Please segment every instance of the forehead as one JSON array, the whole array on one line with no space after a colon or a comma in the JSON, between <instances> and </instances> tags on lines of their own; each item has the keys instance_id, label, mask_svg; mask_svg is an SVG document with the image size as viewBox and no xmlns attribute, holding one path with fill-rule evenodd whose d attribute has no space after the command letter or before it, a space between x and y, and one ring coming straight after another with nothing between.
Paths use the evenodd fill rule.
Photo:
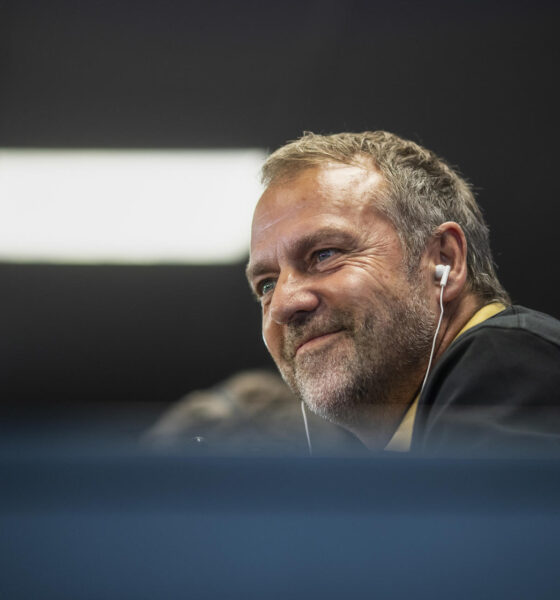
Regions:
<instances>
[{"instance_id":1,"label":"forehead","mask_svg":"<svg viewBox=\"0 0 560 600\"><path fill-rule=\"evenodd\" d=\"M376 192L383 186L383 179L376 171L355 166L336 164L305 170L289 181L273 184L265 192L258 203L253 220L250 259L247 269L247 275L250 281L259 275L276 270L276 266L281 257L305 251L315 245L325 244L342 245L365 243L391 231L389 237L397 239L386 218L380 215L375 206Z\"/></svg>"},{"instance_id":2,"label":"forehead","mask_svg":"<svg viewBox=\"0 0 560 600\"><path fill-rule=\"evenodd\" d=\"M335 163L330 163L323 166L306 169L290 180L272 184L264 193L258 203L254 215L252 229L252 247L263 236L271 235L272 231L281 228L283 224L293 227L296 222L306 218L313 219L344 217L358 219L368 213L374 212L373 198L376 190L382 186L383 181L381 175L373 169Z\"/></svg>"}]
</instances>

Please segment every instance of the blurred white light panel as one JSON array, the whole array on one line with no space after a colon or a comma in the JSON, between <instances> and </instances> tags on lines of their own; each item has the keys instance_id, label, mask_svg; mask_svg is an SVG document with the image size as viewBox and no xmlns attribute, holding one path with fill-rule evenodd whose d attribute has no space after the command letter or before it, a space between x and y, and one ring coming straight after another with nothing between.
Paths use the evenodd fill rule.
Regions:
<instances>
[{"instance_id":1,"label":"blurred white light panel","mask_svg":"<svg viewBox=\"0 0 560 600\"><path fill-rule=\"evenodd\" d=\"M83 263L181 263L199 264L236 262L248 253L251 215L261 191L258 175L265 155L264 150L256 149L213 151L178 151L18 150L0 149L0 261Z\"/></svg>"}]
</instances>

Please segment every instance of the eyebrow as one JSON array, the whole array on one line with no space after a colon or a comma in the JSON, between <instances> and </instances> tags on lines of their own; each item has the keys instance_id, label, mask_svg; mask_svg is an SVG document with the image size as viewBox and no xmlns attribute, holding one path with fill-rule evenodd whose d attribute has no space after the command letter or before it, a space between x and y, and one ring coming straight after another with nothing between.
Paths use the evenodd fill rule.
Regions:
<instances>
[{"instance_id":1,"label":"eyebrow","mask_svg":"<svg viewBox=\"0 0 560 600\"><path fill-rule=\"evenodd\" d=\"M323 227L309 234L305 234L295 241L291 246L291 252L297 256L304 254L311 248L324 242L331 244L345 246L355 245L357 239L355 234L351 232L342 230L337 227ZM248 262L245 273L250 285L255 278L275 270L269 261L264 260L254 263Z\"/></svg>"}]
</instances>

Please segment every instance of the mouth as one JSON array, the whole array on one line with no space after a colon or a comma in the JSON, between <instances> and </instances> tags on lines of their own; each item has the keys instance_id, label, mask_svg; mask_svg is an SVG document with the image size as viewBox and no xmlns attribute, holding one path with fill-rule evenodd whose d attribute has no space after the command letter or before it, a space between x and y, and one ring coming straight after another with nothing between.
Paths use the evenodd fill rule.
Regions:
<instances>
[{"instance_id":1,"label":"mouth","mask_svg":"<svg viewBox=\"0 0 560 600\"><path fill-rule=\"evenodd\" d=\"M305 350L320 346L324 342L331 339L333 337L342 332L342 328L334 331L315 335L306 338L302 340L296 349L296 356L301 350Z\"/></svg>"}]
</instances>

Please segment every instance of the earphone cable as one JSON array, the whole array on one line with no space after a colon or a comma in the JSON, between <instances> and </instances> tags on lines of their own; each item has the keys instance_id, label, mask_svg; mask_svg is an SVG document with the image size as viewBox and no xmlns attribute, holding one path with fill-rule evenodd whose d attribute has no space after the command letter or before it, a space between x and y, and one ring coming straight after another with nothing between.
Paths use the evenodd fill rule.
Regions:
<instances>
[{"instance_id":1,"label":"earphone cable","mask_svg":"<svg viewBox=\"0 0 560 600\"><path fill-rule=\"evenodd\" d=\"M429 375L434 355L435 347L442 321L444 312L443 301L443 293L445 288L444 284L441 288L439 301L440 305L440 314L435 334L434 335L431 351L428 365L424 379L421 388L420 392L420 396L421 396Z\"/></svg>"},{"instance_id":2,"label":"earphone cable","mask_svg":"<svg viewBox=\"0 0 560 600\"><path fill-rule=\"evenodd\" d=\"M310 433L307 418L305 407L305 405L303 401L301 401L301 407L306 434L309 453L310 456L313 456L313 452L312 445L310 437Z\"/></svg>"}]
</instances>

